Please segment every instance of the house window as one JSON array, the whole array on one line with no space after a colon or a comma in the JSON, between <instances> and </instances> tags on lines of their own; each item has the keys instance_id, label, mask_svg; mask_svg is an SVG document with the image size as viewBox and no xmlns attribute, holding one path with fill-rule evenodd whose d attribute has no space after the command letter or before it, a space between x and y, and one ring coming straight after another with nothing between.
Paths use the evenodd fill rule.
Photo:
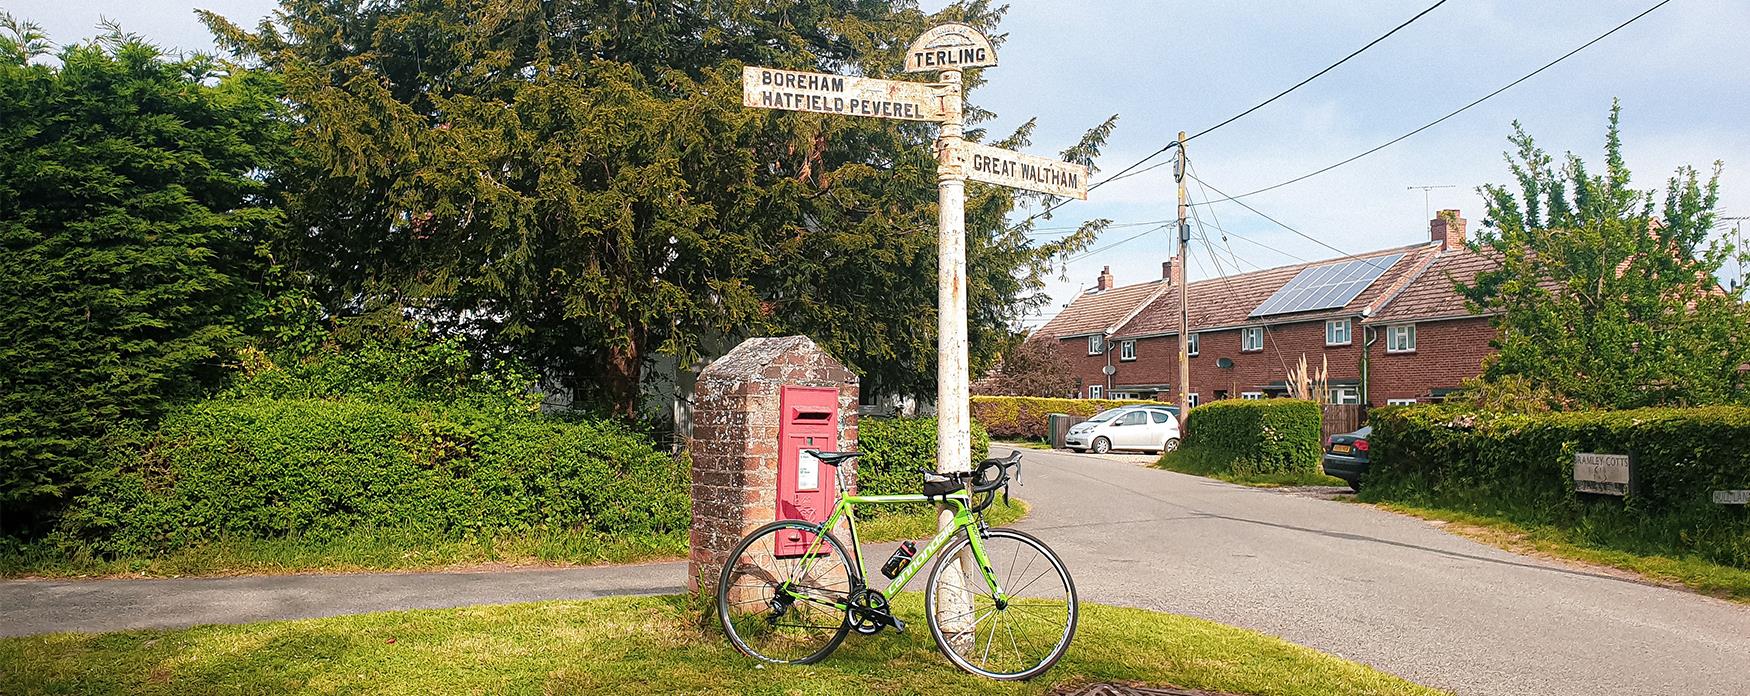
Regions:
<instances>
[{"instance_id":1,"label":"house window","mask_svg":"<svg viewBox=\"0 0 1750 696\"><path fill-rule=\"evenodd\" d=\"M1260 351L1263 347L1263 327L1249 327L1241 329L1241 352Z\"/></svg>"},{"instance_id":2,"label":"house window","mask_svg":"<svg viewBox=\"0 0 1750 696\"><path fill-rule=\"evenodd\" d=\"M1387 353L1403 353L1416 351L1416 324L1401 324L1387 326L1386 349Z\"/></svg>"},{"instance_id":3,"label":"house window","mask_svg":"<svg viewBox=\"0 0 1750 696\"><path fill-rule=\"evenodd\" d=\"M1261 392L1242 392L1241 397L1244 400L1262 400L1265 395Z\"/></svg>"},{"instance_id":4,"label":"house window","mask_svg":"<svg viewBox=\"0 0 1750 696\"><path fill-rule=\"evenodd\" d=\"M1087 387L1088 398L1093 399L1099 399L1103 397L1103 385L1091 385Z\"/></svg>"},{"instance_id":5,"label":"house window","mask_svg":"<svg viewBox=\"0 0 1750 696\"><path fill-rule=\"evenodd\" d=\"M1190 333L1187 338L1187 348L1188 356L1196 356L1199 354L1200 340L1200 334L1196 333Z\"/></svg>"},{"instance_id":6,"label":"house window","mask_svg":"<svg viewBox=\"0 0 1750 696\"><path fill-rule=\"evenodd\" d=\"M1194 408L1199 405L1200 398L1198 393L1191 393L1187 395L1188 399L1188 406Z\"/></svg>"},{"instance_id":7,"label":"house window","mask_svg":"<svg viewBox=\"0 0 1750 696\"><path fill-rule=\"evenodd\" d=\"M1351 320L1345 318L1327 321L1325 325L1326 329L1326 346L1332 346L1351 345Z\"/></svg>"},{"instance_id":8,"label":"house window","mask_svg":"<svg viewBox=\"0 0 1750 696\"><path fill-rule=\"evenodd\" d=\"M1387 399L1387 405L1410 405L1418 403L1418 400L1414 398L1410 398L1406 399Z\"/></svg>"},{"instance_id":9,"label":"house window","mask_svg":"<svg viewBox=\"0 0 1750 696\"><path fill-rule=\"evenodd\" d=\"M1104 341L1102 335L1092 335L1088 337L1088 355L1098 355L1104 353Z\"/></svg>"},{"instance_id":10,"label":"house window","mask_svg":"<svg viewBox=\"0 0 1750 696\"><path fill-rule=\"evenodd\" d=\"M1129 392L1112 392L1109 396L1109 398L1117 400L1133 400L1137 398L1136 394Z\"/></svg>"},{"instance_id":11,"label":"house window","mask_svg":"<svg viewBox=\"0 0 1750 696\"><path fill-rule=\"evenodd\" d=\"M1120 344L1121 361L1130 361L1136 359L1136 340L1123 340Z\"/></svg>"},{"instance_id":12,"label":"house window","mask_svg":"<svg viewBox=\"0 0 1750 696\"><path fill-rule=\"evenodd\" d=\"M1343 405L1354 405L1360 403L1358 388L1351 386L1336 386L1329 389L1329 403Z\"/></svg>"}]
</instances>

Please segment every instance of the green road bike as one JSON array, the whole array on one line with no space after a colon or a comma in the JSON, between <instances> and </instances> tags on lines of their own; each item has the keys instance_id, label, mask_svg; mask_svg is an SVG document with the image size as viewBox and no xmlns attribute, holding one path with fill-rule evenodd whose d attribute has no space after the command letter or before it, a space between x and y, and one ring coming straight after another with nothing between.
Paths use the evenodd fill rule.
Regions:
<instances>
[{"instance_id":1,"label":"green road bike","mask_svg":"<svg viewBox=\"0 0 1750 696\"><path fill-rule=\"evenodd\" d=\"M1015 530L988 527L981 514L1001 492L1006 504L1011 473L1019 477L1020 452L1003 459L987 459L972 473L940 476L927 472L923 494L840 496L828 518L820 525L798 520L776 521L745 536L725 562L717 587L717 614L734 648L753 658L772 663L809 664L825 659L852 631L871 636L889 627L904 632L905 624L889 610L893 599L931 559L936 559L923 588L928 625L939 649L957 668L993 679L1024 680L1045 672L1065 653L1073 637L1079 613L1076 591L1068 569L1056 554L1034 536ZM904 545L884 566L881 573L892 579L884 590L870 586L857 533L854 505L943 502L953 513L953 522L908 559ZM847 487L838 466L859 452L811 452L820 462L833 467L841 492ZM844 521L851 540L849 551L832 532Z\"/></svg>"}]
</instances>

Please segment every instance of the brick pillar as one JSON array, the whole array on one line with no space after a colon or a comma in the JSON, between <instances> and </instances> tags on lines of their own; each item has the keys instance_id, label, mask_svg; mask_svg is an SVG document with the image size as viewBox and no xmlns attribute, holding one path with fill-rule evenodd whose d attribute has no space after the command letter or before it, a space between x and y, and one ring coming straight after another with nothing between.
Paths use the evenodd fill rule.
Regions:
<instances>
[{"instance_id":1,"label":"brick pillar","mask_svg":"<svg viewBox=\"0 0 1750 696\"><path fill-rule=\"evenodd\" d=\"M749 339L702 370L694 389L692 433L687 442L691 461L692 517L688 579L690 592L713 587L729 553L745 534L776 519L780 388L785 385L838 388L839 392L839 451L857 448L856 414L859 401L859 378L805 336ZM846 463L845 473L854 486L854 463ZM830 476L832 471L824 466L821 476Z\"/></svg>"}]
</instances>

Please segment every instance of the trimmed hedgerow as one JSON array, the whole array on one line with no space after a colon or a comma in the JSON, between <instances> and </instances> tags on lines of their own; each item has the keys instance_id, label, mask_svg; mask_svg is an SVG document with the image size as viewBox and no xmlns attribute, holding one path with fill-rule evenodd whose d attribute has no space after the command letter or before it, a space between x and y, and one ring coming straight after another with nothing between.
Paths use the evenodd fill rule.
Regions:
<instances>
[{"instance_id":1,"label":"trimmed hedgerow","mask_svg":"<svg viewBox=\"0 0 1750 696\"><path fill-rule=\"evenodd\" d=\"M370 528L453 536L541 530L563 530L635 535L685 531L690 517L686 464L653 448L649 440L611 421L570 422L454 410L420 411L357 401L293 400L206 401L168 417L157 430L115 440L87 493L72 501L56 533L58 540L110 556L152 555L209 541L296 537L323 540Z\"/></svg>"},{"instance_id":2,"label":"trimmed hedgerow","mask_svg":"<svg viewBox=\"0 0 1750 696\"><path fill-rule=\"evenodd\" d=\"M1363 499L1456 509L1567 529L1593 545L1639 553L1689 553L1720 564L1750 569L1750 509L1712 503L1712 491L1750 489L1750 407L1669 408L1534 414L1477 413L1436 406L1381 408L1371 413L1371 464ZM1622 499L1576 494L1571 476L1575 452L1631 454L1634 458L1636 489Z\"/></svg>"},{"instance_id":3,"label":"trimmed hedgerow","mask_svg":"<svg viewBox=\"0 0 1750 696\"><path fill-rule=\"evenodd\" d=\"M970 405L972 418L984 427L993 437L1044 440L1049 437L1048 415L1052 413L1065 413L1083 420L1107 409L1127 405L1161 403L1152 401L1088 399L1072 399L1006 396L972 396Z\"/></svg>"},{"instance_id":4,"label":"trimmed hedgerow","mask_svg":"<svg viewBox=\"0 0 1750 696\"><path fill-rule=\"evenodd\" d=\"M916 470L920 467L934 471L936 462L937 422L935 418L865 418L858 421L858 447L864 453L857 463L857 483L859 493L869 495L914 494L922 491L922 474ZM974 466L988 456L989 438L983 427L974 421L971 428L973 461L969 465ZM887 506L870 510L884 510Z\"/></svg>"},{"instance_id":5,"label":"trimmed hedgerow","mask_svg":"<svg viewBox=\"0 0 1750 696\"><path fill-rule=\"evenodd\" d=\"M1162 458L1183 458L1196 462L1200 468L1238 476L1289 474L1316 474L1320 471L1322 410L1312 401L1281 399L1264 400L1222 400L1191 409L1186 420L1181 447Z\"/></svg>"}]
</instances>

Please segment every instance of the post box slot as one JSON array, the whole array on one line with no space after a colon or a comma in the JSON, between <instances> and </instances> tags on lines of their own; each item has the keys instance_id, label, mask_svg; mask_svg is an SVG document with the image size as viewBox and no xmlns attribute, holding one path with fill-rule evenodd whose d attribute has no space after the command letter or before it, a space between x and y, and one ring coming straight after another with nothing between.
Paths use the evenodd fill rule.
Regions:
<instances>
[{"instance_id":1,"label":"post box slot","mask_svg":"<svg viewBox=\"0 0 1750 696\"><path fill-rule=\"evenodd\" d=\"M833 414L829 411L821 410L793 409L792 421L800 423L823 423L829 420Z\"/></svg>"}]
</instances>

